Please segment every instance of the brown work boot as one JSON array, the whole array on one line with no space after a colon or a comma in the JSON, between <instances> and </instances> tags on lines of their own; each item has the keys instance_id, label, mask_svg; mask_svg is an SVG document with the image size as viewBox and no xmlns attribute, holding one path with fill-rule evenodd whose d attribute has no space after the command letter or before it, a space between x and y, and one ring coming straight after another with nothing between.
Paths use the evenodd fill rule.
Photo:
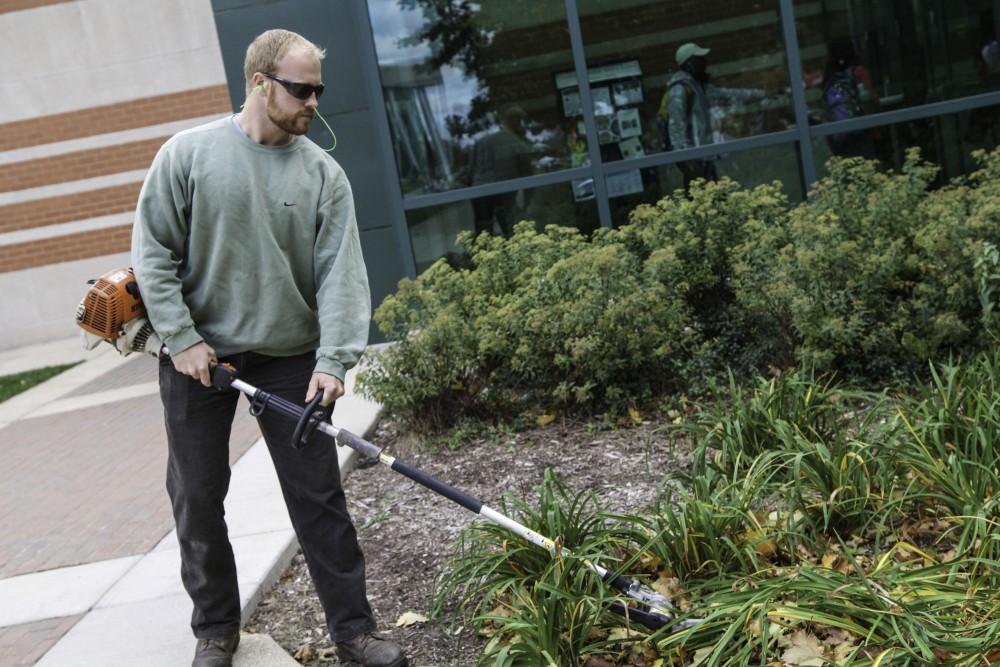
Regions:
<instances>
[{"instance_id":1,"label":"brown work boot","mask_svg":"<svg viewBox=\"0 0 1000 667\"><path fill-rule=\"evenodd\" d=\"M232 667L233 656L239 644L240 636L238 631L234 636L227 639L217 639L207 638L198 640L192 667Z\"/></svg>"},{"instance_id":2,"label":"brown work boot","mask_svg":"<svg viewBox=\"0 0 1000 667\"><path fill-rule=\"evenodd\" d=\"M393 642L379 638L373 634L364 634L349 640L336 643L338 659L349 664L356 664L362 667L405 667L408 662L400 647Z\"/></svg>"}]
</instances>

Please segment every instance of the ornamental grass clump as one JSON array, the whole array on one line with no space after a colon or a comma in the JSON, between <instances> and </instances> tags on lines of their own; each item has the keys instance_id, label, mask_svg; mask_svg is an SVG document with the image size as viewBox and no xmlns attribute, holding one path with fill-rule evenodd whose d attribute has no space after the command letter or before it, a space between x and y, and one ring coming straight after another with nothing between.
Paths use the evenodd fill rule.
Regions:
<instances>
[{"instance_id":1,"label":"ornamental grass clump","mask_svg":"<svg viewBox=\"0 0 1000 667\"><path fill-rule=\"evenodd\" d=\"M914 512L933 520L948 536L941 541L954 550L954 556L976 559L983 563L982 571L996 588L1000 583L1000 496L1000 353L993 351L964 364L942 365L932 368L932 380L915 395L900 401L894 439L885 442L882 455L899 461L913 480L914 489L910 500Z\"/></svg>"},{"instance_id":2,"label":"ornamental grass clump","mask_svg":"<svg viewBox=\"0 0 1000 667\"><path fill-rule=\"evenodd\" d=\"M459 591L476 627L491 638L479 664L638 667L849 665L858 666L988 665L1000 662L1000 557L997 524L1000 354L982 354L967 362L933 366L931 379L906 394L872 396L801 376L782 384L759 381L756 392L733 392L684 429L705 452L691 474L669 476L652 506L627 514L606 514L595 496L576 494L547 473L537 506L520 500L510 508L516 518L573 546L575 555L604 562L671 598L678 605L678 618L701 618L698 624L675 632L645 628L609 612L609 602L618 596L572 558L553 558L496 527L476 524L466 530L458 549L455 569L442 576L439 603ZM718 433L749 433L756 434L723 442ZM752 426L721 423L747 418Z\"/></svg>"}]
</instances>

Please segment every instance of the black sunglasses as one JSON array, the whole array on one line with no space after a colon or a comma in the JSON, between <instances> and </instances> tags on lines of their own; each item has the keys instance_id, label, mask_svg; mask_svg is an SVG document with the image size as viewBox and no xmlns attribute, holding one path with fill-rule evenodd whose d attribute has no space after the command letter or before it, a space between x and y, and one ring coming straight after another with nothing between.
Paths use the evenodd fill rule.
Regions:
<instances>
[{"instance_id":1,"label":"black sunglasses","mask_svg":"<svg viewBox=\"0 0 1000 667\"><path fill-rule=\"evenodd\" d=\"M316 85L304 83L292 82L270 74L264 74L264 76L275 81L280 84L293 96L301 100L308 100L314 92L318 100L321 97L325 88L323 84Z\"/></svg>"}]
</instances>

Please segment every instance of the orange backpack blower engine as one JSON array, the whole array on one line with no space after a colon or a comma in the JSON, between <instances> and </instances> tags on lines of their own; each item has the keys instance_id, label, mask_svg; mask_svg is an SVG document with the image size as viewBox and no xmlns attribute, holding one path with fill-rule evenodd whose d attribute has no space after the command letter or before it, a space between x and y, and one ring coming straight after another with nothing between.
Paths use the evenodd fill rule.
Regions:
<instances>
[{"instance_id":1,"label":"orange backpack blower engine","mask_svg":"<svg viewBox=\"0 0 1000 667\"><path fill-rule=\"evenodd\" d=\"M96 279L88 281L89 287L76 311L76 320L81 329L85 349L92 349L102 342L110 342L124 357L133 352L142 352L158 356L163 346L147 317L133 270L129 268L109 272Z\"/></svg>"}]
</instances>

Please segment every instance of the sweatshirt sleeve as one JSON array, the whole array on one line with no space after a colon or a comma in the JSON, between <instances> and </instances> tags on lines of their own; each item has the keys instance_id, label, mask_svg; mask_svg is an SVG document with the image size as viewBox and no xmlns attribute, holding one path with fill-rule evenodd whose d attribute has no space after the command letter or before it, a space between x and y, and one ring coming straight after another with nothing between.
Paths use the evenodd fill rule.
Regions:
<instances>
[{"instance_id":1,"label":"sweatshirt sleeve","mask_svg":"<svg viewBox=\"0 0 1000 667\"><path fill-rule=\"evenodd\" d=\"M170 352L176 354L201 341L202 337L196 331L189 309L183 300L179 270L183 263L188 235L189 211L187 180L180 162L172 149L174 144L168 141L157 154L141 188L132 234L131 260L150 322Z\"/></svg>"},{"instance_id":2,"label":"sweatshirt sleeve","mask_svg":"<svg viewBox=\"0 0 1000 667\"><path fill-rule=\"evenodd\" d=\"M338 168L319 208L319 228L314 251L315 279L317 287L317 305L320 330L320 345L317 351L316 371L333 375L344 381L345 372L356 364L367 345L371 308L369 287L355 215L352 191L345 175Z\"/></svg>"}]
</instances>

